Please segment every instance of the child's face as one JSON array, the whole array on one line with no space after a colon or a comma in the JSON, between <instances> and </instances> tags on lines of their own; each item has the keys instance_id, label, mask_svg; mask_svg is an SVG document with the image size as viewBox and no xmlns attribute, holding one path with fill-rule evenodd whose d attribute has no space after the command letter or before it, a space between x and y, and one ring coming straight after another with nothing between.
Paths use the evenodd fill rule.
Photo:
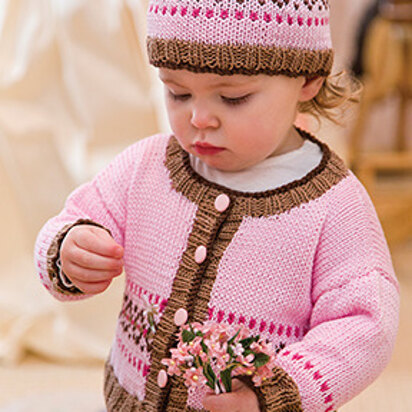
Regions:
<instances>
[{"instance_id":1,"label":"child's face","mask_svg":"<svg viewBox=\"0 0 412 412\"><path fill-rule=\"evenodd\" d=\"M237 171L253 166L267 157L285 153L300 147L302 139L292 126L297 112L297 103L301 100L305 82L304 78L291 78L284 76L268 76L264 75L248 76L242 75L224 76L208 73L194 73L184 70L161 69L158 74L165 85L167 111L172 130L183 149L197 157L210 166L225 171Z\"/></svg>"}]
</instances>

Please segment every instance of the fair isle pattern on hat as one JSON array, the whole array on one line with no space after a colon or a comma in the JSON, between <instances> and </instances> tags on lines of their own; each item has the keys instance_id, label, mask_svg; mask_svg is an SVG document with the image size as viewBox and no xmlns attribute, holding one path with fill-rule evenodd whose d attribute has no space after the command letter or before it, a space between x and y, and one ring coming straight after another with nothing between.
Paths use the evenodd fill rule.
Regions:
<instances>
[{"instance_id":1,"label":"fair isle pattern on hat","mask_svg":"<svg viewBox=\"0 0 412 412\"><path fill-rule=\"evenodd\" d=\"M326 76L330 73L333 61L333 54L329 24L329 0L150 0L147 15L147 47L150 63L155 66L176 69L185 69L195 72L210 72L223 75L238 74L252 75L262 73L271 75L282 74L294 77L302 75L309 77Z\"/></svg>"}]
</instances>

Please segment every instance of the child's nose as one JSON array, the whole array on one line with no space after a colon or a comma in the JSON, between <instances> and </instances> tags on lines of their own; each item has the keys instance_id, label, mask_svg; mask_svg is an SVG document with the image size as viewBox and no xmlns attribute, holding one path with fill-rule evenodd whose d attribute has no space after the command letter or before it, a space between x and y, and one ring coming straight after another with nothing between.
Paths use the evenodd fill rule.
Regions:
<instances>
[{"instance_id":1,"label":"child's nose","mask_svg":"<svg viewBox=\"0 0 412 412\"><path fill-rule=\"evenodd\" d=\"M206 107L200 105L193 107L191 115L191 122L193 126L199 129L212 128L217 128L219 125L219 120L217 116L210 110Z\"/></svg>"}]
</instances>

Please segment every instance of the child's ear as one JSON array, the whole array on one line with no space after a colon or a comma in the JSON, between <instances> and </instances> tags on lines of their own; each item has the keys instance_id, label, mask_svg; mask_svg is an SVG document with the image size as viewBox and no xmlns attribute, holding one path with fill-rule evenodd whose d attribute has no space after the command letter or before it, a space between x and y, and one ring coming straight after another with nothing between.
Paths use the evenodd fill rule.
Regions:
<instances>
[{"instance_id":1,"label":"child's ear","mask_svg":"<svg viewBox=\"0 0 412 412\"><path fill-rule=\"evenodd\" d=\"M312 99L317 95L323 84L326 78L322 77L316 77L309 79L307 78L300 91L299 101L302 102L308 101Z\"/></svg>"}]
</instances>

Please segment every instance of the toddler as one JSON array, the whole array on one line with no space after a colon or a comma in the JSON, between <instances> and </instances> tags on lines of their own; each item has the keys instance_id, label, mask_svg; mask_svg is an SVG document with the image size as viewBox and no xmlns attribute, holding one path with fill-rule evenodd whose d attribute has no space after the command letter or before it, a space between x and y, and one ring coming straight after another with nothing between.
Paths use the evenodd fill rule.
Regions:
<instances>
[{"instance_id":1,"label":"toddler","mask_svg":"<svg viewBox=\"0 0 412 412\"><path fill-rule=\"evenodd\" d=\"M384 235L369 196L353 174L327 145L293 125L298 111L330 116L328 110L349 97L347 90L334 85L330 75L333 58L329 27L329 2L325 0L154 0L149 3L147 47L150 63L157 67L164 87L168 115L173 135L160 134L141 140L124 151L94 179L72 192L60 214L47 222L38 236L35 253L42 282L55 298L68 301L82 299L103 292L123 270L126 277L124 299L106 368L104 390L108 412L117 411L282 411L329 412L337 409L367 387L381 372L391 357L398 323L398 287ZM188 392L181 377L172 377L158 385L158 376L177 339L176 315L193 322L211 321L246 325L254 335L261 334L277 351L275 375L255 389L244 379L236 379L231 393Z\"/></svg>"}]
</instances>

